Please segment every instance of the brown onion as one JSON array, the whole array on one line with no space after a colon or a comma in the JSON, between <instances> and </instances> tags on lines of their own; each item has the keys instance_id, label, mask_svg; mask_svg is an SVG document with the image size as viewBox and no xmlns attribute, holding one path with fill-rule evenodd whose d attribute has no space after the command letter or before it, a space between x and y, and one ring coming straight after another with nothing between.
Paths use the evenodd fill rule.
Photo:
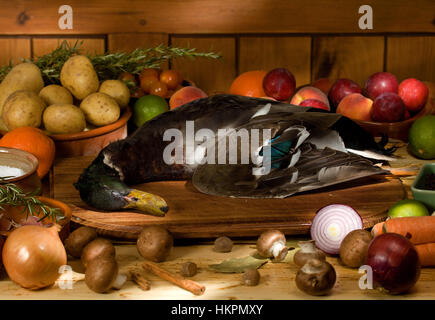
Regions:
<instances>
[{"instance_id":1,"label":"brown onion","mask_svg":"<svg viewBox=\"0 0 435 320\"><path fill-rule=\"evenodd\" d=\"M3 262L7 273L11 280L23 287L28 289L35 290L52 285L60 277L59 268L67 263L67 257L65 249L58 235L57 227L53 226L49 228L32 225L26 225L12 231L6 240L4 245L2 254Z\"/></svg>"}]
</instances>

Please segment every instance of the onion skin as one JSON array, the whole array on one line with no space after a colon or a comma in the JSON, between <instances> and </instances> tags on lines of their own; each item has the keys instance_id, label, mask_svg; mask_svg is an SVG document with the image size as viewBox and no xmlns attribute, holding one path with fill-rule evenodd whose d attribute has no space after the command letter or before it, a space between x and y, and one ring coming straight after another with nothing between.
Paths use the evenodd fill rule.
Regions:
<instances>
[{"instance_id":1,"label":"onion skin","mask_svg":"<svg viewBox=\"0 0 435 320\"><path fill-rule=\"evenodd\" d=\"M407 239L399 234L391 233L386 233L378 236L371 241L368 248L366 264L372 268L373 272L373 277L374 283L381 286L391 294L400 294L409 291L419 279L421 267L417 251L412 243Z\"/></svg>"},{"instance_id":2,"label":"onion skin","mask_svg":"<svg viewBox=\"0 0 435 320\"><path fill-rule=\"evenodd\" d=\"M60 277L59 268L67 263L67 257L65 249L58 235L57 227L53 226L49 228L32 225L26 225L12 231L6 240L4 245L2 254L3 262L7 273L11 280L23 287L32 290L37 290L52 285Z\"/></svg>"}]
</instances>

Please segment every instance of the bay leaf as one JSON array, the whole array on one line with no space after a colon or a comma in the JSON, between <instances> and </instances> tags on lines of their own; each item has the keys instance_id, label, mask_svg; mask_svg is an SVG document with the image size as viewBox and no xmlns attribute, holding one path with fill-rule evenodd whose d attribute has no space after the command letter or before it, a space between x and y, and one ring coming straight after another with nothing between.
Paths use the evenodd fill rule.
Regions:
<instances>
[{"instance_id":1,"label":"bay leaf","mask_svg":"<svg viewBox=\"0 0 435 320\"><path fill-rule=\"evenodd\" d=\"M255 257L250 255L245 257L237 258L233 258L225 260L218 264L209 265L210 268L216 272L225 273L243 273L247 269L258 269L263 265L268 262L268 259L260 258Z\"/></svg>"}]
</instances>

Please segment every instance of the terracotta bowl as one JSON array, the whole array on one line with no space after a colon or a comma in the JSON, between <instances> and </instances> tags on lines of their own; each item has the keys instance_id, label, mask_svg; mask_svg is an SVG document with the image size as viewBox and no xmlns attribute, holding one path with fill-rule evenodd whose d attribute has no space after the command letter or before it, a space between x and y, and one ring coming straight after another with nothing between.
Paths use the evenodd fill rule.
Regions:
<instances>
[{"instance_id":1,"label":"terracotta bowl","mask_svg":"<svg viewBox=\"0 0 435 320\"><path fill-rule=\"evenodd\" d=\"M115 122L106 126L100 127L79 133L50 135L50 137L54 140L56 148L56 156L63 157L86 156L95 155L110 143L114 141L122 139L127 136L127 123L132 114L130 108L126 108L121 115L121 117Z\"/></svg>"},{"instance_id":2,"label":"terracotta bowl","mask_svg":"<svg viewBox=\"0 0 435 320\"><path fill-rule=\"evenodd\" d=\"M70 230L70 223L72 215L71 209L64 203L54 199L45 197L39 196L38 199L43 203L51 207L52 208L56 208L60 210L64 217L63 219L56 221L52 217L42 220L42 224L51 224L56 222L60 227L59 235L62 241L68 237ZM10 228L4 229L4 228L7 223L7 221L12 220L19 224L25 223L26 219L25 213L23 211L23 207L19 207L7 205L3 205L2 215L0 220L0 224L3 230L6 230ZM8 235L11 231L2 231L1 234L4 235ZM39 219L43 217L42 211L38 216Z\"/></svg>"},{"instance_id":3,"label":"terracotta bowl","mask_svg":"<svg viewBox=\"0 0 435 320\"><path fill-rule=\"evenodd\" d=\"M22 173L21 175L9 178L5 178L5 182L14 184L21 188L26 193L41 194L42 190L41 181L37 174L38 162L37 158L28 152L21 150L12 148L0 147L0 166L5 166L20 169ZM5 177L9 174L0 167L0 177Z\"/></svg>"},{"instance_id":4,"label":"terracotta bowl","mask_svg":"<svg viewBox=\"0 0 435 320\"><path fill-rule=\"evenodd\" d=\"M435 105L433 102L429 101L423 109L418 113L411 118L407 120L398 122L389 123L385 123L368 121L354 120L357 123L363 128L374 136L386 135L390 138L397 139L404 141L408 141L408 133L411 126L414 121L423 116L431 114L435 111Z\"/></svg>"}]
</instances>

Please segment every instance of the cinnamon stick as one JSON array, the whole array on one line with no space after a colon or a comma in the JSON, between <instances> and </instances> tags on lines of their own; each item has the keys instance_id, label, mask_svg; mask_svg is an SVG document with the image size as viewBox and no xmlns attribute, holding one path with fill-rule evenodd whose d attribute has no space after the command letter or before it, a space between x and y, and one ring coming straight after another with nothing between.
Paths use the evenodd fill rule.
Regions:
<instances>
[{"instance_id":1,"label":"cinnamon stick","mask_svg":"<svg viewBox=\"0 0 435 320\"><path fill-rule=\"evenodd\" d=\"M196 295L202 295L205 291L206 287L196 282L182 277L176 274L171 273L154 263L146 261L143 265L143 267L146 271L151 272L157 276L178 286Z\"/></svg>"},{"instance_id":2,"label":"cinnamon stick","mask_svg":"<svg viewBox=\"0 0 435 320\"><path fill-rule=\"evenodd\" d=\"M150 290L150 282L138 272L136 271L130 270L131 280L135 282L139 287L145 291Z\"/></svg>"}]
</instances>

